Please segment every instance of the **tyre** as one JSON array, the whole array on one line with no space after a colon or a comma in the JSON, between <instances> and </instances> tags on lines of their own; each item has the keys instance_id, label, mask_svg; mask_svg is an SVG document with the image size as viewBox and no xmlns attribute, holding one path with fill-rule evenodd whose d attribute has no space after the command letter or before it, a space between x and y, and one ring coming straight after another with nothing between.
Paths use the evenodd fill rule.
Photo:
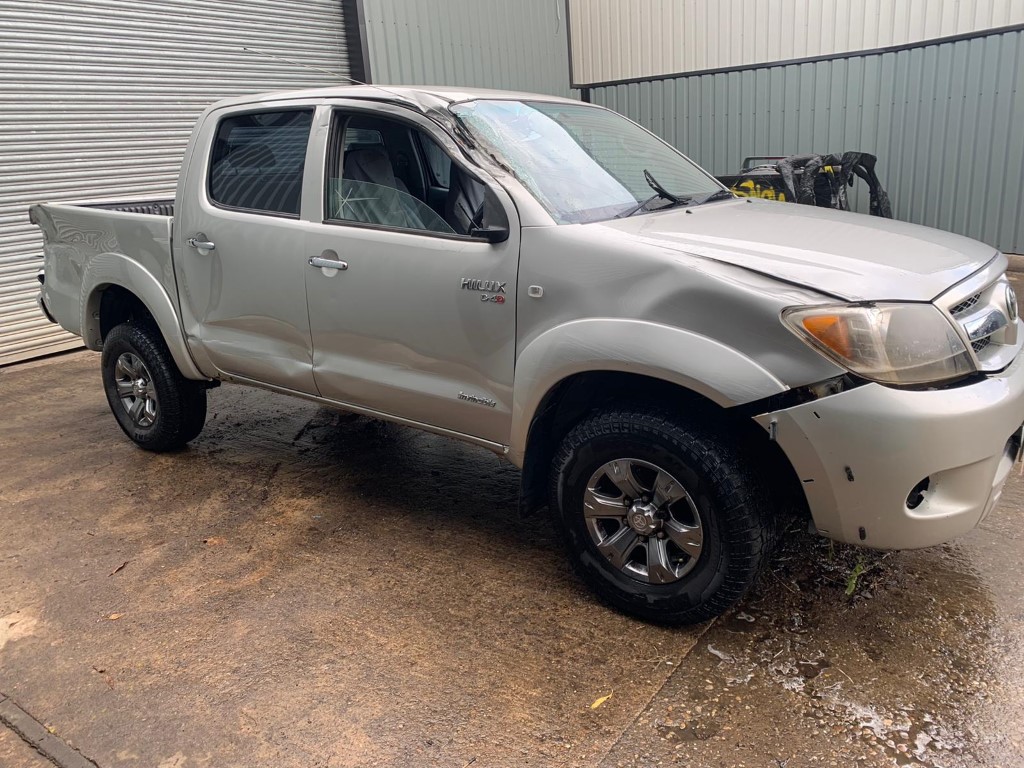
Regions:
<instances>
[{"instance_id":1,"label":"tyre","mask_svg":"<svg viewBox=\"0 0 1024 768\"><path fill-rule=\"evenodd\" d=\"M113 327L104 340L101 362L103 383L109 405L118 423L127 436L143 449L159 452L181 448L201 432L206 418L206 388L202 383L189 380L182 376L158 330L150 326L128 323Z\"/></svg>"},{"instance_id":2,"label":"tyre","mask_svg":"<svg viewBox=\"0 0 1024 768\"><path fill-rule=\"evenodd\" d=\"M751 585L770 547L772 507L750 460L710 425L689 422L661 412L638 409L600 413L575 426L563 440L552 467L551 506L576 570L595 593L614 608L648 621L673 625L697 623L718 616L739 599Z\"/></svg>"}]
</instances>

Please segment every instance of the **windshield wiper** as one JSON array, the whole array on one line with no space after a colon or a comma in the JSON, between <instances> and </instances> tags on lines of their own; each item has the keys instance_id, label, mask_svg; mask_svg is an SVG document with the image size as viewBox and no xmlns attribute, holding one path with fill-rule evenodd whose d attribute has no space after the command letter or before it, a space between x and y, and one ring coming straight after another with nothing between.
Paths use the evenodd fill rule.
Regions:
<instances>
[{"instance_id":1,"label":"windshield wiper","mask_svg":"<svg viewBox=\"0 0 1024 768\"><path fill-rule=\"evenodd\" d=\"M706 195L697 200L693 205L699 205L716 200L725 199L731 199L736 197L730 190L724 189L720 189Z\"/></svg>"},{"instance_id":2,"label":"windshield wiper","mask_svg":"<svg viewBox=\"0 0 1024 768\"><path fill-rule=\"evenodd\" d=\"M649 186L655 191L655 194L641 202L633 208L626 212L618 215L618 218L622 218L629 217L646 208L653 201L659 199L664 199L669 201L670 205L662 207L665 208L690 203L693 197L687 196L677 196L665 189L653 176L646 168L644 171L644 177Z\"/></svg>"}]
</instances>

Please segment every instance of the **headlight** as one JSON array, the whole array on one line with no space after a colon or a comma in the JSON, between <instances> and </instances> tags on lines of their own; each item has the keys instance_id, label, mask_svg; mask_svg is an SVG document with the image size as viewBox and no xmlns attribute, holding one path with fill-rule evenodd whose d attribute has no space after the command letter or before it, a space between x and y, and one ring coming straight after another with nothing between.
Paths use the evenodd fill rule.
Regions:
<instances>
[{"instance_id":1,"label":"headlight","mask_svg":"<svg viewBox=\"0 0 1024 768\"><path fill-rule=\"evenodd\" d=\"M974 372L975 366L962 340L947 317L934 305L922 303L879 303L862 305L825 305L789 308L782 313L783 322L799 337L839 365L864 378L891 385L917 385L942 382Z\"/></svg>"}]
</instances>

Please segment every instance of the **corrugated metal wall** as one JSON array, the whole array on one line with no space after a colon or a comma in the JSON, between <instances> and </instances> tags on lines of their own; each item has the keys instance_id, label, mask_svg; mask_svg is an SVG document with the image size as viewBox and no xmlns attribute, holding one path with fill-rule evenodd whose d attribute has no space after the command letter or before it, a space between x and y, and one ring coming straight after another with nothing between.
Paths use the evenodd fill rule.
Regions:
<instances>
[{"instance_id":1,"label":"corrugated metal wall","mask_svg":"<svg viewBox=\"0 0 1024 768\"><path fill-rule=\"evenodd\" d=\"M328 70L347 73L346 38L340 0L216 0L150 0L142 4L113 0L0 0L0 365L77 344L77 340L46 321L35 306L42 239L26 218L29 203L96 198L155 198L173 195L181 156L195 118L211 102L234 94L337 83L329 74L242 51L247 46Z\"/></svg>"},{"instance_id":2,"label":"corrugated metal wall","mask_svg":"<svg viewBox=\"0 0 1024 768\"><path fill-rule=\"evenodd\" d=\"M576 85L789 60L894 46L1024 23L1024 3L1019 0L787 0L570 0L573 65L573 81Z\"/></svg>"},{"instance_id":3,"label":"corrugated metal wall","mask_svg":"<svg viewBox=\"0 0 1024 768\"><path fill-rule=\"evenodd\" d=\"M487 87L529 91L569 96L567 24L564 0L446 0L442 3L426 3L419 0L362 0L372 81L379 84L444 85Z\"/></svg>"},{"instance_id":4,"label":"corrugated metal wall","mask_svg":"<svg viewBox=\"0 0 1024 768\"><path fill-rule=\"evenodd\" d=\"M879 155L881 180L891 194L896 218L968 235L1012 253L1024 253L1024 218L1020 213L1024 198L1024 32L1013 32L877 55L594 88L591 100L621 112L656 132L716 175L737 172L744 156L859 150Z\"/></svg>"}]
</instances>

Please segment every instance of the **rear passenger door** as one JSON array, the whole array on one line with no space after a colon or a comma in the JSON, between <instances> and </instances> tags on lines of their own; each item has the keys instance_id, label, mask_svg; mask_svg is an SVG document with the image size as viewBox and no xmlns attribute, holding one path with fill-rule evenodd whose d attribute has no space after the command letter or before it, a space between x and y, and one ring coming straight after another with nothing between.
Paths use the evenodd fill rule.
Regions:
<instances>
[{"instance_id":1,"label":"rear passenger door","mask_svg":"<svg viewBox=\"0 0 1024 768\"><path fill-rule=\"evenodd\" d=\"M316 393L312 372L312 348L305 293L307 261L304 257L303 230L299 218L306 158L314 108L289 106L231 113L208 119L200 130L176 213L175 262L185 328L192 344L224 375L308 393Z\"/></svg>"}]
</instances>

